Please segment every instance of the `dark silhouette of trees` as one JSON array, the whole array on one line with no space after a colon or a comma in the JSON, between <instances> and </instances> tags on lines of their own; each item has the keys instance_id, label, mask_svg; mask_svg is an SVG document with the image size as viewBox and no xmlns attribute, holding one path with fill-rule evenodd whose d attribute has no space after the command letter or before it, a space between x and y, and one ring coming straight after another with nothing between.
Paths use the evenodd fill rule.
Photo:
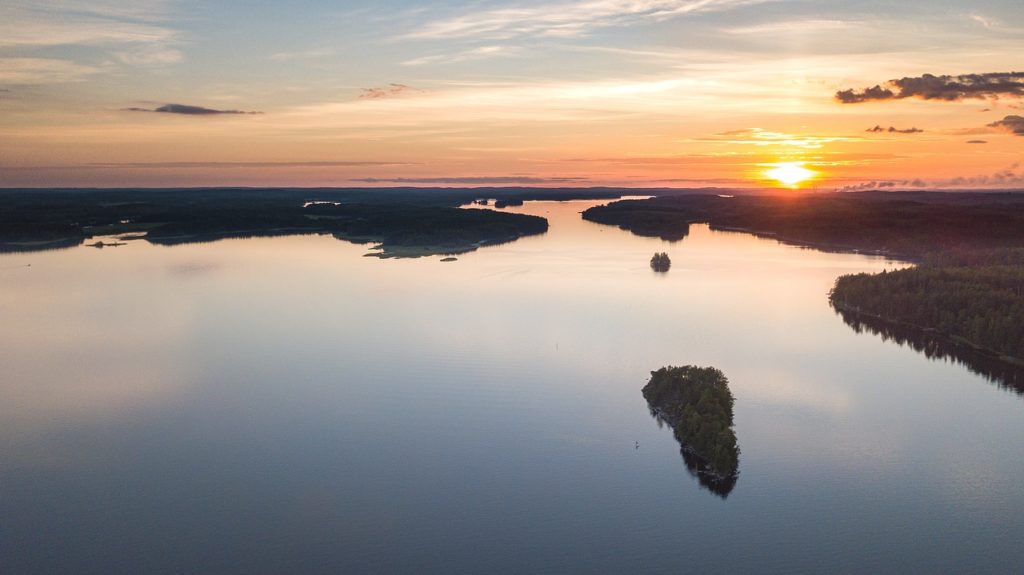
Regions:
<instances>
[{"instance_id":1,"label":"dark silhouette of trees","mask_svg":"<svg viewBox=\"0 0 1024 575\"><path fill-rule=\"evenodd\" d=\"M836 308L936 332L954 340L1004 356L1007 361L1024 358L1024 250L998 250L985 252L940 254L917 267L877 274L858 274L839 277L830 295L830 300Z\"/></svg>"},{"instance_id":2,"label":"dark silhouette of trees","mask_svg":"<svg viewBox=\"0 0 1024 575\"><path fill-rule=\"evenodd\" d=\"M727 378L717 368L689 366L677 367L668 366L651 373L651 378L642 391L654 416L673 427L675 436L681 445L688 468L695 469L698 477L705 476L707 481L706 487L724 496L730 491L738 474L739 456L740 451L733 428L733 410L734 398L729 389Z\"/></svg>"},{"instance_id":3,"label":"dark silhouette of trees","mask_svg":"<svg viewBox=\"0 0 1024 575\"><path fill-rule=\"evenodd\" d=\"M653 255L650 261L651 268L658 272L667 272L671 266L671 262L668 254L664 252L660 252Z\"/></svg>"},{"instance_id":4,"label":"dark silhouette of trees","mask_svg":"<svg viewBox=\"0 0 1024 575\"><path fill-rule=\"evenodd\" d=\"M460 197L454 192L399 190L362 191L358 190L220 189L170 189L166 190L0 190L0 201L6 208L0 211L0 252L79 245L89 237L145 232L147 242L170 245L230 238L300 234L329 233L341 239L381 243L385 254L389 249L418 248L423 254L462 252L534 234L545 233L548 220L535 216L488 210L465 210L449 205Z\"/></svg>"},{"instance_id":5,"label":"dark silhouette of trees","mask_svg":"<svg viewBox=\"0 0 1024 575\"><path fill-rule=\"evenodd\" d=\"M738 230L777 238L786 242L836 250L855 250L885 253L918 259L940 251L969 248L1024 247L1024 194L1016 193L869 193L865 192L810 195L755 195L724 197L714 194L666 196L643 200L624 200L586 210L583 215L586 220L620 227L639 235L675 240L685 238L692 223L708 223L713 229Z\"/></svg>"}]
</instances>

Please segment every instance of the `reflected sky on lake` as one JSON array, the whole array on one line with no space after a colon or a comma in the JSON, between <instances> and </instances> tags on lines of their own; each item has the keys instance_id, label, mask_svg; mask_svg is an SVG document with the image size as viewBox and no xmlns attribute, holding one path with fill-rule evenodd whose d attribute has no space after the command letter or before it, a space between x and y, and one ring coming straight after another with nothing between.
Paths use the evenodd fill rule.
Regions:
<instances>
[{"instance_id":1,"label":"reflected sky on lake","mask_svg":"<svg viewBox=\"0 0 1024 575\"><path fill-rule=\"evenodd\" d=\"M1012 571L1024 560L1016 535L1024 526L1022 400L965 369L849 328L829 307L826 295L837 275L903 266L881 258L816 252L696 225L682 242L670 243L583 221L578 213L594 202L536 202L508 210L543 215L552 221L549 233L459 256L457 261L367 259L368 248L323 236L280 237L161 247L134 240L123 247L0 255L0 431L0 571L16 573L533 572L859 572ZM740 482L725 501L701 489L685 469L671 431L655 425L640 391L651 371L667 364L713 365L725 371L736 399L735 429L742 449ZM654 251L668 251L673 265L667 274L653 273L648 262Z\"/></svg>"}]
</instances>

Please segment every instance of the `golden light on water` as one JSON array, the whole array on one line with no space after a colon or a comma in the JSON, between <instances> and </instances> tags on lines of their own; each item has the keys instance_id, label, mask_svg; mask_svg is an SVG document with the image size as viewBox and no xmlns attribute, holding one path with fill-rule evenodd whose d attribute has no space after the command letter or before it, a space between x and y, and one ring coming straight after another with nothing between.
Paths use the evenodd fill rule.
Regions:
<instances>
[{"instance_id":1,"label":"golden light on water","mask_svg":"<svg viewBox=\"0 0 1024 575\"><path fill-rule=\"evenodd\" d=\"M793 188L798 188L800 184L815 177L818 173L803 167L803 162L787 162L783 163L773 164L774 167L764 172L765 176L786 186Z\"/></svg>"}]
</instances>

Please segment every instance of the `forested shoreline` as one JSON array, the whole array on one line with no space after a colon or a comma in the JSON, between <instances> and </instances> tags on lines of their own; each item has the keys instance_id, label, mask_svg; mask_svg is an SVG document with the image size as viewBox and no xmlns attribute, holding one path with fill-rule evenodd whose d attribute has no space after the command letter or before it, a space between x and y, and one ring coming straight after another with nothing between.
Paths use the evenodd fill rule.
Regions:
<instances>
[{"instance_id":1,"label":"forested shoreline","mask_svg":"<svg viewBox=\"0 0 1024 575\"><path fill-rule=\"evenodd\" d=\"M978 348L991 351L1007 361L1024 362L1024 248L977 253L972 256L939 255L911 268L874 274L856 274L839 277L829 297L835 307L933 331Z\"/></svg>"},{"instance_id":2,"label":"forested shoreline","mask_svg":"<svg viewBox=\"0 0 1024 575\"><path fill-rule=\"evenodd\" d=\"M947 348L948 354L971 364L979 363L965 348L987 351L986 365L993 359L1007 364L1019 364L1024 357L1024 192L891 192L807 195L745 196L698 195L622 201L586 210L584 218L594 222L618 226L643 236L654 236L675 242L685 238L692 223L708 223L712 229L742 231L790 243L825 250L883 254L918 264L910 268L878 274L855 274L838 278L829 298L835 309L917 329L923 334L942 336L959 345Z\"/></svg>"}]
</instances>

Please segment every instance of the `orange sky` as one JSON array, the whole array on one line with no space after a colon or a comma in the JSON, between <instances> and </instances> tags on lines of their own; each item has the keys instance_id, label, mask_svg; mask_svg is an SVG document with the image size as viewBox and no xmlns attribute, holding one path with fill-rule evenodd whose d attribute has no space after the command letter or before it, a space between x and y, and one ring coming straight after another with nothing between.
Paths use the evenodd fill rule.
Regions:
<instances>
[{"instance_id":1,"label":"orange sky","mask_svg":"<svg viewBox=\"0 0 1024 575\"><path fill-rule=\"evenodd\" d=\"M1024 16L1015 2L990 0L970 4L932 2L860 3L747 0L590 0L462 3L352 2L341 12L327 2L306 0L287 7L256 7L236 2L194 3L171 0L140 0L127 8L109 0L85 0L72 7L58 0L11 0L0 11L0 186L312 186L473 185L776 186L766 172L814 174L797 186L820 188L1023 187L1024 74L1010 74L1024 45ZM849 98L866 101L842 104L836 93L849 90Z\"/></svg>"}]
</instances>

